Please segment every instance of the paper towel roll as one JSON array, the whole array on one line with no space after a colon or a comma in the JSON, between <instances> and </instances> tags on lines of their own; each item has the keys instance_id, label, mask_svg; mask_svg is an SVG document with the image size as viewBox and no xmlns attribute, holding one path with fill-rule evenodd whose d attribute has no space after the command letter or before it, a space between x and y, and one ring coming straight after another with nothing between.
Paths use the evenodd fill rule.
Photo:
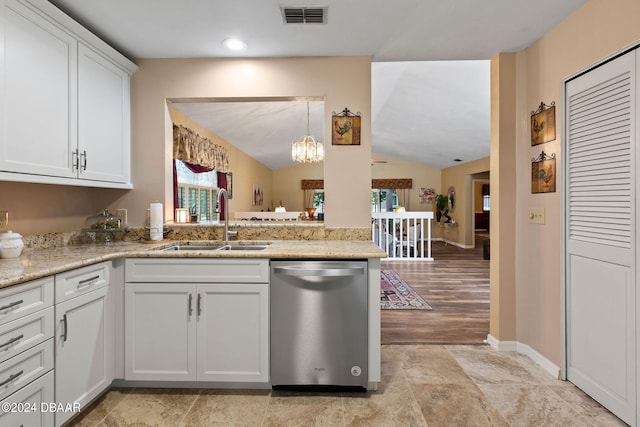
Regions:
<instances>
[{"instance_id":1,"label":"paper towel roll","mask_svg":"<svg viewBox=\"0 0 640 427\"><path fill-rule=\"evenodd\" d=\"M150 203L150 240L155 241L163 239L163 207L162 203Z\"/></svg>"}]
</instances>

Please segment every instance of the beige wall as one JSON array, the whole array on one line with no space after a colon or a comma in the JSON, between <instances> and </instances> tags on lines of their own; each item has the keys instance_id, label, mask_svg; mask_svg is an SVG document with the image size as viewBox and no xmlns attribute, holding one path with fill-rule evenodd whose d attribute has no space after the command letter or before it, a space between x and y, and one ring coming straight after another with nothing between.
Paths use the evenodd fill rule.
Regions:
<instances>
[{"instance_id":1,"label":"beige wall","mask_svg":"<svg viewBox=\"0 0 640 427\"><path fill-rule=\"evenodd\" d=\"M505 195L500 187L500 197L516 197L516 251L517 341L528 345L557 365L561 365L561 206L562 183L560 179L562 156L562 135L561 120L563 112L561 93L561 81L596 62L640 41L640 26L636 23L640 12L640 3L636 0L618 0L614 1L592 0L527 49L517 54L516 152L517 184L513 192ZM531 194L530 185L531 158L537 157L541 151L557 154L557 193ZM542 100L547 104L556 101L556 141L531 147L529 133L530 112L536 109ZM533 207L545 208L546 221L544 225L528 224L528 210ZM491 232L493 256L494 227L493 195L496 189L493 185L493 167L492 163L492 212Z\"/></svg>"},{"instance_id":2,"label":"beige wall","mask_svg":"<svg viewBox=\"0 0 640 427\"><path fill-rule=\"evenodd\" d=\"M490 225L491 251L490 274L490 336L501 341L516 341L516 284L515 265L516 229L515 224L516 202L515 198L518 173L515 160L516 154L515 140L516 124L515 116L516 98L516 54L498 54L491 60L491 127L490 184L492 191Z\"/></svg>"},{"instance_id":3,"label":"beige wall","mask_svg":"<svg viewBox=\"0 0 640 427\"><path fill-rule=\"evenodd\" d=\"M297 164L284 168L273 171L273 186L274 190L273 201L275 207L281 202L288 211L304 211L304 192L301 188L301 179L323 179L323 174L324 168L322 163L310 163L306 164Z\"/></svg>"},{"instance_id":4,"label":"beige wall","mask_svg":"<svg viewBox=\"0 0 640 427\"><path fill-rule=\"evenodd\" d=\"M474 247L473 210L473 175L484 172L489 171L490 167L490 157L485 158L442 169L441 190L442 194L447 194L449 188L453 186L455 190L455 208L451 216L458 224L455 232L449 231L447 238L456 242L465 247Z\"/></svg>"},{"instance_id":5,"label":"beige wall","mask_svg":"<svg viewBox=\"0 0 640 427\"><path fill-rule=\"evenodd\" d=\"M171 201L170 138L170 117L165 99L220 98L241 98L256 99L272 97L295 97L308 96L323 97L325 105L325 135L330 135L331 111L340 111L346 107L354 111L371 111L370 98L370 57L329 57L324 58L277 58L246 60L224 59L146 59L136 61L140 68L132 78L133 161L134 167L132 172L134 188L122 201L132 212L136 218L146 210L149 202L155 199ZM352 147L325 145L325 160L323 164L323 173L325 181L327 219L324 223L329 227L370 227L369 201L371 142L370 114L362 114L361 146ZM235 187L237 180L234 172L234 200L240 196ZM330 215L334 212L347 211L350 215ZM275 197L271 194L264 198L269 202Z\"/></svg>"},{"instance_id":6,"label":"beige wall","mask_svg":"<svg viewBox=\"0 0 640 427\"><path fill-rule=\"evenodd\" d=\"M230 143L171 107L170 112L173 123L184 126L193 130L202 136L227 149L230 170L233 174L233 197L229 204L230 219L234 219L233 212L240 211L256 211L269 209L273 210L271 201L273 192L273 172L268 168ZM254 183L262 186L264 197L264 206L253 206L252 195Z\"/></svg>"},{"instance_id":7,"label":"beige wall","mask_svg":"<svg viewBox=\"0 0 640 427\"><path fill-rule=\"evenodd\" d=\"M9 225L10 229L23 235L30 235L57 232L67 232L78 231L82 229L88 216L96 215L104 209L118 204L118 201L128 190L113 190L53 185L6 182L0 181L0 210L9 211Z\"/></svg>"}]
</instances>

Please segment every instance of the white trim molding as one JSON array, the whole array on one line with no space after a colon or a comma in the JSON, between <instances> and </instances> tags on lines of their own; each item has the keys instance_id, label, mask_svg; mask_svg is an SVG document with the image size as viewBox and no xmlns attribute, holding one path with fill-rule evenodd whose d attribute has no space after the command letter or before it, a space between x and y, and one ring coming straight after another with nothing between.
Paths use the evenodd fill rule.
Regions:
<instances>
[{"instance_id":1,"label":"white trim molding","mask_svg":"<svg viewBox=\"0 0 640 427\"><path fill-rule=\"evenodd\" d=\"M490 334L488 334L486 342L497 351L502 352L514 351L527 356L532 359L535 363L556 379L561 379L561 373L560 368L544 356L535 350L531 346L515 341L501 341L497 339Z\"/></svg>"}]
</instances>

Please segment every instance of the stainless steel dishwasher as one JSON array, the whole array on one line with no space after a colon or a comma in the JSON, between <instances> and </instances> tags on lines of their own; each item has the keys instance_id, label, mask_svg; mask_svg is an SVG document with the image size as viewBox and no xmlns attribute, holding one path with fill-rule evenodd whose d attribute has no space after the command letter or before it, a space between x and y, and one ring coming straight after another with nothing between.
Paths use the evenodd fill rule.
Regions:
<instances>
[{"instance_id":1,"label":"stainless steel dishwasher","mask_svg":"<svg viewBox=\"0 0 640 427\"><path fill-rule=\"evenodd\" d=\"M286 261L271 261L270 319L271 341L271 386L347 386L366 387L368 379L368 358L367 261Z\"/></svg>"}]
</instances>

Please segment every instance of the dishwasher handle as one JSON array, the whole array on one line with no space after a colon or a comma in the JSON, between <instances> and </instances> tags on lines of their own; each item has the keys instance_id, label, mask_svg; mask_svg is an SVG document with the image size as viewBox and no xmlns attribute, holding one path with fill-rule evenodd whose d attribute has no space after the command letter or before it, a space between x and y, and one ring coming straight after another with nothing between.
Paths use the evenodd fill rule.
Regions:
<instances>
[{"instance_id":1,"label":"dishwasher handle","mask_svg":"<svg viewBox=\"0 0 640 427\"><path fill-rule=\"evenodd\" d=\"M304 276L323 277L333 277L356 276L363 275L365 270L364 267L333 268L307 268L295 267L274 267L274 273L285 276L295 276L300 277Z\"/></svg>"}]
</instances>

